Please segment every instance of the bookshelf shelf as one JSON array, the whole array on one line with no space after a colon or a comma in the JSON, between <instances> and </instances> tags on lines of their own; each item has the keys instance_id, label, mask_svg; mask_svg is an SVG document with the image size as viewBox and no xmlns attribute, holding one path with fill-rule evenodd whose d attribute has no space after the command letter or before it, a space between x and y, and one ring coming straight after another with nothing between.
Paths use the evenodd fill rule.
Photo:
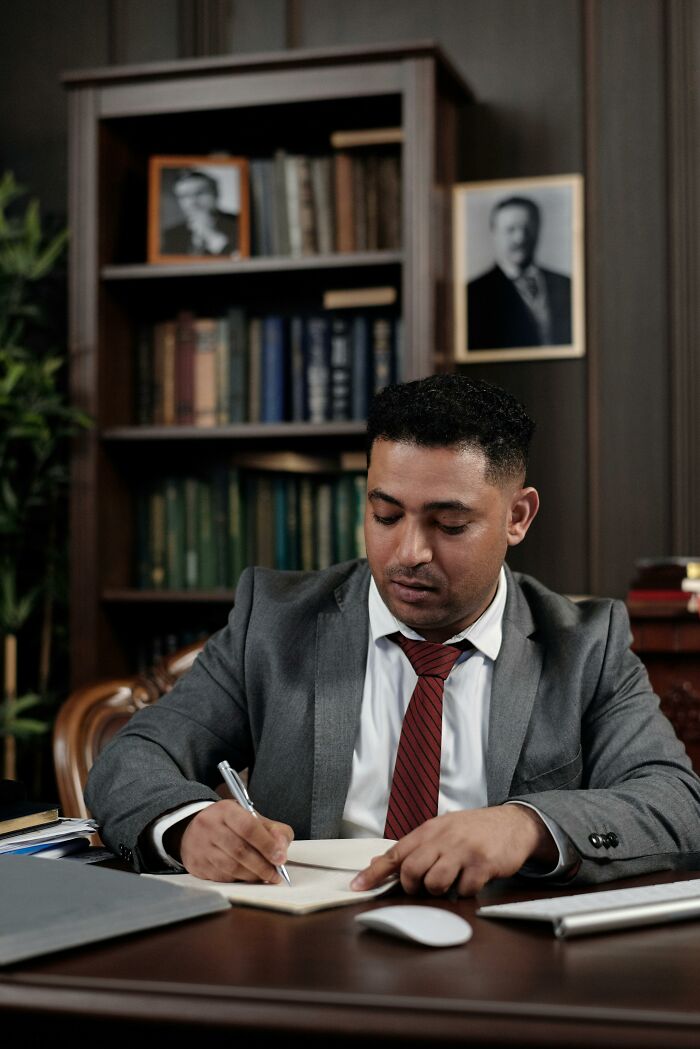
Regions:
<instances>
[{"instance_id":1,"label":"bookshelf shelf","mask_svg":"<svg viewBox=\"0 0 700 1049\"><path fill-rule=\"evenodd\" d=\"M361 437L365 431L365 422L344 422L258 424L246 423L212 427L180 426L135 426L113 427L102 431L102 441L111 442L190 441L212 441L250 439L263 442L267 440L305 438L309 439L325 437Z\"/></svg>"},{"instance_id":2,"label":"bookshelf shelf","mask_svg":"<svg viewBox=\"0 0 700 1049\"><path fill-rule=\"evenodd\" d=\"M214 276L232 276L244 274L276 274L292 271L365 268L400 265L403 259L402 251L383 251L309 255L301 257L269 256L226 261L209 261L193 264L184 263L154 264L143 263L135 264L109 265L102 267L101 276L104 281L127 281L162 279L207 278Z\"/></svg>"},{"instance_id":3,"label":"bookshelf shelf","mask_svg":"<svg viewBox=\"0 0 700 1049\"><path fill-rule=\"evenodd\" d=\"M76 443L72 466L70 607L71 687L108 675L131 673L148 654L149 637L160 651L177 636L223 626L241 569L248 563L307 568L354 556L362 550L364 407L373 391L396 378L411 380L451 366L451 190L456 174L458 116L473 96L438 46L423 40L387 47L325 49L81 71L64 76L69 108L71 266L70 281L71 399L96 422ZM149 264L147 220L151 157L205 157L226 152L249 161L252 256ZM326 384L319 408L315 372L321 345ZM346 338L346 363L331 363L341 337ZM215 406L192 395L216 390ZM208 362L198 356L208 338Z\"/></svg>"}]
</instances>

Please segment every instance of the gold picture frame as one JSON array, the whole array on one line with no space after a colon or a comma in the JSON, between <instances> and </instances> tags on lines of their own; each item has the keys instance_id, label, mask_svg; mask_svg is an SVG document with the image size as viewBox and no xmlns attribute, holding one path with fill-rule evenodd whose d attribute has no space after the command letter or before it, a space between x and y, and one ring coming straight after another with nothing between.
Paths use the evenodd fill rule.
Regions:
<instances>
[{"instance_id":1,"label":"gold picture frame","mask_svg":"<svg viewBox=\"0 0 700 1049\"><path fill-rule=\"evenodd\" d=\"M454 358L458 362L510 361L583 357L585 348L583 175L566 175L455 184L453 188Z\"/></svg>"},{"instance_id":2,"label":"gold picture frame","mask_svg":"<svg viewBox=\"0 0 700 1049\"><path fill-rule=\"evenodd\" d=\"M248 257L250 253L250 217L248 163L247 158L192 155L154 155L149 158L148 231L147 259L149 263L210 262L214 259L235 259Z\"/></svg>"}]
</instances>

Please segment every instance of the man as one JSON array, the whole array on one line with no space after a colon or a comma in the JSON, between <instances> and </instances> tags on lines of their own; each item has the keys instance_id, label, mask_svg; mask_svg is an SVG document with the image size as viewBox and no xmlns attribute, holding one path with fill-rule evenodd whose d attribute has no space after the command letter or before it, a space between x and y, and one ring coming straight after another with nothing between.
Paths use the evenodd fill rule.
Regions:
<instances>
[{"instance_id":1,"label":"man","mask_svg":"<svg viewBox=\"0 0 700 1049\"><path fill-rule=\"evenodd\" d=\"M165 869L178 863L203 878L276 881L292 837L384 836L397 838L397 844L357 877L355 888L368 887L397 872L406 891L476 893L490 878L515 874L595 881L688 864L700 848L700 783L650 689L645 670L629 650L629 625L624 606L608 599L573 603L524 575L512 574L503 563L508 548L522 542L539 508L538 492L524 481L532 423L520 404L500 388L455 374L385 388L373 400L368 421L367 559L308 573L248 569L241 578L228 626L212 638L187 675L155 706L137 713L93 766L85 796L107 843L139 869ZM219 800L217 762L250 769L250 792L262 816L257 820L231 800Z\"/></svg>"},{"instance_id":2,"label":"man","mask_svg":"<svg viewBox=\"0 0 700 1049\"><path fill-rule=\"evenodd\" d=\"M165 254L186 255L234 255L239 251L238 216L221 211L218 207L218 184L215 178L203 171L186 169L179 173L172 189L185 219L183 223L163 230L161 238L161 252Z\"/></svg>"},{"instance_id":3,"label":"man","mask_svg":"<svg viewBox=\"0 0 700 1049\"><path fill-rule=\"evenodd\" d=\"M491 211L490 225L493 241L495 264L487 273L469 282L467 290L467 310L468 350L478 350L570 345L572 341L571 314L571 283L569 278L540 266L535 258L541 223L540 210L533 200L522 197L510 197L497 203Z\"/></svg>"}]
</instances>

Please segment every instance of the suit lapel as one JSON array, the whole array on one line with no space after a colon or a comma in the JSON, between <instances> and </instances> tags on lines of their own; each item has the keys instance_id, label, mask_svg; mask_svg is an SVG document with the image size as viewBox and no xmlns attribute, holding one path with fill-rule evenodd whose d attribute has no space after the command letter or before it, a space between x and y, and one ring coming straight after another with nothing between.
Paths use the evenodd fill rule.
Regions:
<instances>
[{"instance_id":1,"label":"suit lapel","mask_svg":"<svg viewBox=\"0 0 700 1049\"><path fill-rule=\"evenodd\" d=\"M320 613L317 619L315 685L314 771L312 797L311 834L313 838L337 837L351 775L353 751L359 722L366 666L369 624L368 603L369 572L366 567L335 591L337 609Z\"/></svg>"},{"instance_id":2,"label":"suit lapel","mask_svg":"<svg viewBox=\"0 0 700 1049\"><path fill-rule=\"evenodd\" d=\"M534 623L528 606L510 571L506 568L508 591L503 621L503 636L501 649L495 663L492 684L487 762L487 792L489 805L497 805L507 799L530 719L542 669L542 652L540 644L530 636L534 631Z\"/></svg>"}]
</instances>

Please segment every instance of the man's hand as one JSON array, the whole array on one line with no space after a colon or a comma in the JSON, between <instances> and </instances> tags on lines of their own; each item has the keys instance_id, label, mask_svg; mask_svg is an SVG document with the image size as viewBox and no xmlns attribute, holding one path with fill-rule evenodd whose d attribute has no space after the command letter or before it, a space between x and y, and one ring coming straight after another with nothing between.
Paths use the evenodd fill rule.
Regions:
<instances>
[{"instance_id":1,"label":"man's hand","mask_svg":"<svg viewBox=\"0 0 700 1049\"><path fill-rule=\"evenodd\" d=\"M403 889L411 895L425 888L431 895L442 895L453 889L461 896L475 895L490 879L513 876L528 860L536 860L552 870L557 864L558 851L551 835L538 815L531 809L516 804L450 813L429 820L400 840L383 855L374 858L368 867L357 875L350 886L360 891L378 886L391 876L399 875Z\"/></svg>"},{"instance_id":2,"label":"man's hand","mask_svg":"<svg viewBox=\"0 0 700 1049\"><path fill-rule=\"evenodd\" d=\"M169 840L166 846L168 850L175 849L187 871L200 878L218 881L235 881L277 883L282 880L274 867L286 863L288 847L294 836L290 826L245 811L237 802L224 799L197 812L186 825L179 842Z\"/></svg>"}]
</instances>

